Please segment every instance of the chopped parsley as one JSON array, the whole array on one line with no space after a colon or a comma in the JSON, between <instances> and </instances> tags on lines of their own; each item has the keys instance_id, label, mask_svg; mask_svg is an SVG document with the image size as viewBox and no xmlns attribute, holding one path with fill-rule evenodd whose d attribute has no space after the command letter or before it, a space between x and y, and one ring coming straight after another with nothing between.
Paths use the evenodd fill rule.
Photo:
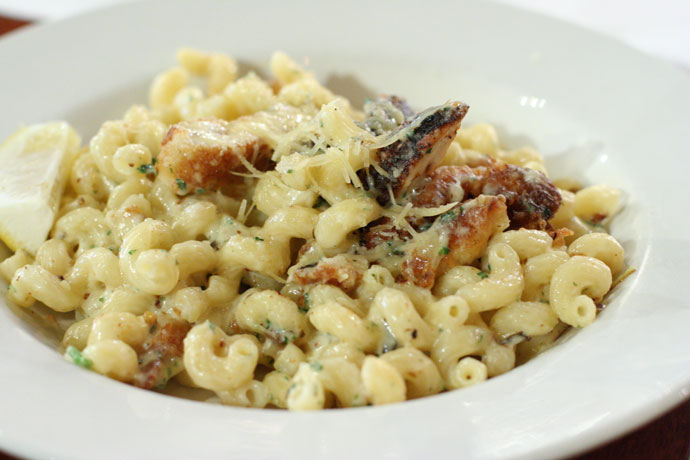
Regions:
<instances>
[{"instance_id":1,"label":"chopped parsley","mask_svg":"<svg viewBox=\"0 0 690 460\"><path fill-rule=\"evenodd\" d=\"M451 210L445 213L440 216L441 222L448 222L452 221L455 217L455 213L454 210Z\"/></svg>"},{"instance_id":2,"label":"chopped parsley","mask_svg":"<svg viewBox=\"0 0 690 460\"><path fill-rule=\"evenodd\" d=\"M202 194L206 193L206 190L203 188L196 188L195 193L198 194Z\"/></svg>"},{"instance_id":3,"label":"chopped parsley","mask_svg":"<svg viewBox=\"0 0 690 460\"><path fill-rule=\"evenodd\" d=\"M288 174L292 174L293 172L293 170L292 169L288 169L287 172Z\"/></svg>"},{"instance_id":4,"label":"chopped parsley","mask_svg":"<svg viewBox=\"0 0 690 460\"><path fill-rule=\"evenodd\" d=\"M102 296L102 298L101 296L98 300L99 302L103 302L105 301L105 297Z\"/></svg>"},{"instance_id":5,"label":"chopped parsley","mask_svg":"<svg viewBox=\"0 0 690 460\"><path fill-rule=\"evenodd\" d=\"M482 271L480 271L477 274L480 278L484 279L488 277L489 276L486 272Z\"/></svg>"},{"instance_id":6,"label":"chopped parsley","mask_svg":"<svg viewBox=\"0 0 690 460\"><path fill-rule=\"evenodd\" d=\"M304 296L304 301L302 306L297 308L300 309L298 310L306 314L309 310L309 301L310 301L309 297L309 293L307 291Z\"/></svg>"},{"instance_id":7,"label":"chopped parsley","mask_svg":"<svg viewBox=\"0 0 690 460\"><path fill-rule=\"evenodd\" d=\"M129 255L133 255L136 251L136 249L131 249L133 250L129 250L128 253Z\"/></svg>"},{"instance_id":8,"label":"chopped parsley","mask_svg":"<svg viewBox=\"0 0 690 460\"><path fill-rule=\"evenodd\" d=\"M88 368L92 366L93 362L89 359L83 356L82 352L74 346L69 345L66 350L67 355L72 359L73 363L81 367Z\"/></svg>"},{"instance_id":9,"label":"chopped parsley","mask_svg":"<svg viewBox=\"0 0 690 460\"><path fill-rule=\"evenodd\" d=\"M112 232L112 230L109 230L106 232L106 236L110 236Z\"/></svg>"},{"instance_id":10,"label":"chopped parsley","mask_svg":"<svg viewBox=\"0 0 690 460\"><path fill-rule=\"evenodd\" d=\"M153 161L152 163L140 165L137 169L137 171L143 174L155 174L156 170Z\"/></svg>"},{"instance_id":11,"label":"chopped parsley","mask_svg":"<svg viewBox=\"0 0 690 460\"><path fill-rule=\"evenodd\" d=\"M318 371L319 371L323 370L323 366L321 363L317 362L312 362L314 363L310 363L310 366L313 370Z\"/></svg>"},{"instance_id":12,"label":"chopped parsley","mask_svg":"<svg viewBox=\"0 0 690 460\"><path fill-rule=\"evenodd\" d=\"M176 178L175 181L179 189L184 192L185 191L186 191L187 186L186 182L182 179L180 178Z\"/></svg>"},{"instance_id":13,"label":"chopped parsley","mask_svg":"<svg viewBox=\"0 0 690 460\"><path fill-rule=\"evenodd\" d=\"M255 237L253 238L257 241L262 242L265 240L262 238L258 237Z\"/></svg>"},{"instance_id":14,"label":"chopped parsley","mask_svg":"<svg viewBox=\"0 0 690 460\"><path fill-rule=\"evenodd\" d=\"M443 246L439 252L440 255L446 255L450 253L450 249L448 247L444 246L444 248Z\"/></svg>"}]
</instances>

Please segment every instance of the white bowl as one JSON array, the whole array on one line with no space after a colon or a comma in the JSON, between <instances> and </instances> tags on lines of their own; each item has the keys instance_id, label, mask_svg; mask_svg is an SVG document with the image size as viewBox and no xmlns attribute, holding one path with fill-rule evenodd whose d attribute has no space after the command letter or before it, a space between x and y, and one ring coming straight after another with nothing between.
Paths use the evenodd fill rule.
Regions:
<instances>
[{"instance_id":1,"label":"white bowl","mask_svg":"<svg viewBox=\"0 0 690 460\"><path fill-rule=\"evenodd\" d=\"M360 103L364 94L381 91L403 95L417 108L458 98L471 104L468 122L491 121L513 147L527 140L547 155L551 172L618 186L627 192L626 207L611 230L627 249L627 262L639 270L610 297L609 306L591 326L568 336L560 345L527 364L477 387L390 406L304 413L211 406L136 389L80 369L63 361L34 328L0 305L0 448L25 457L82 459L147 458L424 458L441 455L468 458L543 458L570 455L604 442L641 424L681 401L690 391L690 248L687 179L690 149L690 79L686 74L601 36L545 17L480 0L451 3L353 1L338 3L207 1L130 3L21 31L0 41L0 86L3 90L0 137L6 137L21 124L67 118L86 137L92 135L103 120L119 117L129 104L146 101L146 87L154 74L173 64L175 48L186 45L228 52L243 61L263 68L274 48L308 61L321 80Z\"/></svg>"}]
</instances>

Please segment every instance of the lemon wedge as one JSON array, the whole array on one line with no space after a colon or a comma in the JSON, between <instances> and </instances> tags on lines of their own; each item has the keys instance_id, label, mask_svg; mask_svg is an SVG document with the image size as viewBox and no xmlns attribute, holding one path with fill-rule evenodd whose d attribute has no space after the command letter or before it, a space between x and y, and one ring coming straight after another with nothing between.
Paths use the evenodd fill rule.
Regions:
<instances>
[{"instance_id":1,"label":"lemon wedge","mask_svg":"<svg viewBox=\"0 0 690 460\"><path fill-rule=\"evenodd\" d=\"M79 148L81 140L75 130L66 122L52 122L22 127L0 146L0 238L13 252L21 248L34 255L40 245L45 241L53 223L68 174L69 161L76 153Z\"/></svg>"}]
</instances>

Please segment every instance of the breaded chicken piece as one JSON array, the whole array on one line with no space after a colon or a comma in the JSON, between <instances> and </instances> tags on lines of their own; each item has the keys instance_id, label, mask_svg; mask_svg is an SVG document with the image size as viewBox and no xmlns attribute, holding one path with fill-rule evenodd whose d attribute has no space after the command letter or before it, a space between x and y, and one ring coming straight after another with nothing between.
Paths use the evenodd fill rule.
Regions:
<instances>
[{"instance_id":1,"label":"breaded chicken piece","mask_svg":"<svg viewBox=\"0 0 690 460\"><path fill-rule=\"evenodd\" d=\"M523 228L543 229L547 228L547 220L557 211L562 198L553 183L540 172L534 170L493 160L489 165L471 168L467 166L442 166L437 168L425 182L418 193L412 199L413 205L423 207L435 207L464 198L472 198L481 195L500 195L505 197L511 229Z\"/></svg>"},{"instance_id":2,"label":"breaded chicken piece","mask_svg":"<svg viewBox=\"0 0 690 460\"><path fill-rule=\"evenodd\" d=\"M182 370L183 341L191 327L189 322L170 318L166 318L164 323L152 323L149 337L142 345L138 353L140 365L140 372L134 379L134 385L142 388L149 389L164 385L174 375Z\"/></svg>"},{"instance_id":3,"label":"breaded chicken piece","mask_svg":"<svg viewBox=\"0 0 690 460\"><path fill-rule=\"evenodd\" d=\"M318 262L298 267L289 274L288 282L294 282L300 285L319 284L329 284L338 287L346 292L353 290L362 277L367 268L367 264L341 255L334 257L323 259Z\"/></svg>"},{"instance_id":4,"label":"breaded chicken piece","mask_svg":"<svg viewBox=\"0 0 690 460\"><path fill-rule=\"evenodd\" d=\"M485 252L488 242L493 235L508 229L509 223L505 199L502 195L496 196L481 195L476 198L465 202L458 206L438 219L441 224L447 226L449 233L447 245L449 252L440 262L437 272L440 274L457 265L470 265Z\"/></svg>"},{"instance_id":5,"label":"breaded chicken piece","mask_svg":"<svg viewBox=\"0 0 690 460\"><path fill-rule=\"evenodd\" d=\"M184 121L172 126L163 141L156 165L159 174L168 175L181 179L191 188L200 188L214 190L237 180L233 172L246 172L243 159L260 169L265 169L280 136L293 129L305 119L305 115L296 108L278 104L270 109L245 116L229 122L221 119L203 119L192 121Z\"/></svg>"},{"instance_id":6,"label":"breaded chicken piece","mask_svg":"<svg viewBox=\"0 0 690 460\"><path fill-rule=\"evenodd\" d=\"M395 132L390 136L402 138L375 151L377 164L386 174L382 175L373 167L366 170L360 170L358 174L365 188L383 205L390 201L389 187L394 197L399 198L410 186L414 180L426 174L440 164L448 147L455 137L461 122L470 107L460 102L453 102L426 111L407 121Z\"/></svg>"},{"instance_id":7,"label":"breaded chicken piece","mask_svg":"<svg viewBox=\"0 0 690 460\"><path fill-rule=\"evenodd\" d=\"M472 264L485 250L489 240L493 235L506 229L509 224L504 196L480 196L455 207L451 210L437 218L429 230L430 234L438 237L424 239L421 244L415 241L419 236L407 242L404 246L406 255L398 281L409 282L421 287L428 288L433 287L436 277L454 266Z\"/></svg>"}]
</instances>

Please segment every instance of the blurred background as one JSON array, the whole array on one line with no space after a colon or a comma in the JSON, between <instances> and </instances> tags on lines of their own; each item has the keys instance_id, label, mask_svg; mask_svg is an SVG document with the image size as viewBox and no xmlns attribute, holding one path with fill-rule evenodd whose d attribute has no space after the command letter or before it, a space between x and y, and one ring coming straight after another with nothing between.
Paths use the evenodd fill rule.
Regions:
<instances>
[{"instance_id":1,"label":"blurred background","mask_svg":"<svg viewBox=\"0 0 690 460\"><path fill-rule=\"evenodd\" d=\"M616 38L644 52L668 60L690 71L690 0L492 0L503 3L510 4L559 18L600 32ZM0 15L8 17L33 21L49 21L54 20L111 4L146 0L0 0Z\"/></svg>"}]
</instances>

